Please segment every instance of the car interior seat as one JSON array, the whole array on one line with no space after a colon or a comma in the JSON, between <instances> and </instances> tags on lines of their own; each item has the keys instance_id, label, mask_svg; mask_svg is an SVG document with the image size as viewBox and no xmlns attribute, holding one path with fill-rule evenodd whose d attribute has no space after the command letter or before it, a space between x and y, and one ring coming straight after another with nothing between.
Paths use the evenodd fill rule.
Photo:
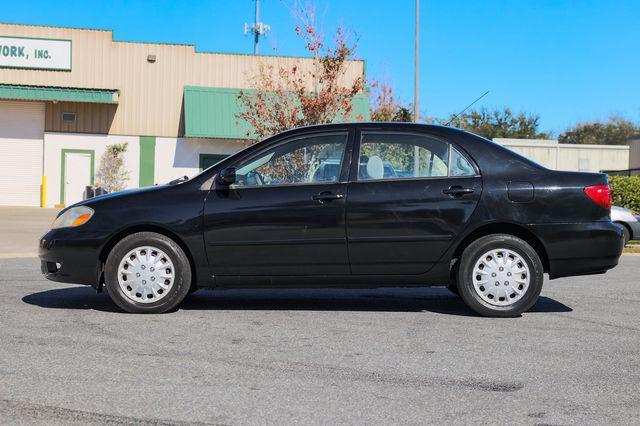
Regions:
<instances>
[{"instance_id":1,"label":"car interior seat","mask_svg":"<svg viewBox=\"0 0 640 426\"><path fill-rule=\"evenodd\" d=\"M369 179L382 179L384 176L384 164L382 160L379 156L371 156L368 160L366 164L366 172Z\"/></svg>"}]
</instances>

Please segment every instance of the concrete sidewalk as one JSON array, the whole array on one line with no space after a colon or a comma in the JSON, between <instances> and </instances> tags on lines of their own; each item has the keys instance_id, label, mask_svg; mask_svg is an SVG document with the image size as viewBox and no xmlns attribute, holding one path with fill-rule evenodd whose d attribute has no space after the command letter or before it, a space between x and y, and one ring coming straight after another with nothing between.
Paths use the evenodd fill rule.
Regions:
<instances>
[{"instance_id":1,"label":"concrete sidewalk","mask_svg":"<svg viewBox=\"0 0 640 426\"><path fill-rule=\"evenodd\" d=\"M59 209L46 209L35 207L10 207L0 206L0 258L36 257L37 255L39 238L48 230Z\"/></svg>"}]
</instances>

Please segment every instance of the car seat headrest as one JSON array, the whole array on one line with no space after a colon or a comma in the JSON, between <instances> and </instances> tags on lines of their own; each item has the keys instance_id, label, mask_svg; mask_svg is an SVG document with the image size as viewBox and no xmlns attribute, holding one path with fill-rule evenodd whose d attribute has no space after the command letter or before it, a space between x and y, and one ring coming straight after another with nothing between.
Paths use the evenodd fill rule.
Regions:
<instances>
[{"instance_id":1,"label":"car seat headrest","mask_svg":"<svg viewBox=\"0 0 640 426\"><path fill-rule=\"evenodd\" d=\"M367 173L371 179L382 179L384 176L384 165L382 159L378 156L371 156L368 160L366 165L366 169Z\"/></svg>"}]
</instances>

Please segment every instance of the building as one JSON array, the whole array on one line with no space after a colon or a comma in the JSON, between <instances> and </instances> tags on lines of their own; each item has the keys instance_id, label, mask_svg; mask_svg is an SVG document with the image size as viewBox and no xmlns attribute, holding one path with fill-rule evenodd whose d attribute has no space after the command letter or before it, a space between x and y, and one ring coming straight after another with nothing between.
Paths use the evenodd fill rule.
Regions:
<instances>
[{"instance_id":1,"label":"building","mask_svg":"<svg viewBox=\"0 0 640 426\"><path fill-rule=\"evenodd\" d=\"M82 199L84 188L93 183L100 159L107 145L128 142L125 164L130 173L129 188L142 187L166 182L180 176L192 174L241 148L240 140L246 136L246 126L235 118L239 90L250 86L249 82L262 64L291 66L296 64L303 69L311 69L313 63L309 58L197 52L193 45L114 41L112 31L9 24L0 24L0 205L53 206L69 205ZM364 74L363 61L349 61L344 77L346 82ZM355 112L368 118L368 99L363 93L355 101Z\"/></svg>"},{"instance_id":2,"label":"building","mask_svg":"<svg viewBox=\"0 0 640 426\"><path fill-rule=\"evenodd\" d=\"M630 150L629 164L630 174L635 175L640 175L640 139L635 138L628 141L628 143Z\"/></svg>"},{"instance_id":3,"label":"building","mask_svg":"<svg viewBox=\"0 0 640 426\"><path fill-rule=\"evenodd\" d=\"M557 140L514 139L508 138L495 138L494 141L548 168L558 170L593 172L598 172L602 170L621 170L629 168L630 158L630 150L628 145L593 145L571 144L559 144Z\"/></svg>"}]
</instances>

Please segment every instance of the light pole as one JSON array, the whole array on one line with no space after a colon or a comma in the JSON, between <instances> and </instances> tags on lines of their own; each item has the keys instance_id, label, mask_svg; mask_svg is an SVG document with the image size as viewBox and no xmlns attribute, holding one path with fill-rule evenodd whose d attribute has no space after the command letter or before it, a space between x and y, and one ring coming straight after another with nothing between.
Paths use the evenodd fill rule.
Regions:
<instances>
[{"instance_id":1,"label":"light pole","mask_svg":"<svg viewBox=\"0 0 640 426\"><path fill-rule=\"evenodd\" d=\"M254 55L257 55L259 52L259 40L260 32L258 31L254 31ZM259 21L259 0L255 0L255 18L254 20L256 27Z\"/></svg>"},{"instance_id":2,"label":"light pole","mask_svg":"<svg viewBox=\"0 0 640 426\"><path fill-rule=\"evenodd\" d=\"M419 9L419 0L415 0L415 38L414 42L415 46L414 57L414 92L413 115L413 122L419 122L418 101L419 77Z\"/></svg>"}]
</instances>

